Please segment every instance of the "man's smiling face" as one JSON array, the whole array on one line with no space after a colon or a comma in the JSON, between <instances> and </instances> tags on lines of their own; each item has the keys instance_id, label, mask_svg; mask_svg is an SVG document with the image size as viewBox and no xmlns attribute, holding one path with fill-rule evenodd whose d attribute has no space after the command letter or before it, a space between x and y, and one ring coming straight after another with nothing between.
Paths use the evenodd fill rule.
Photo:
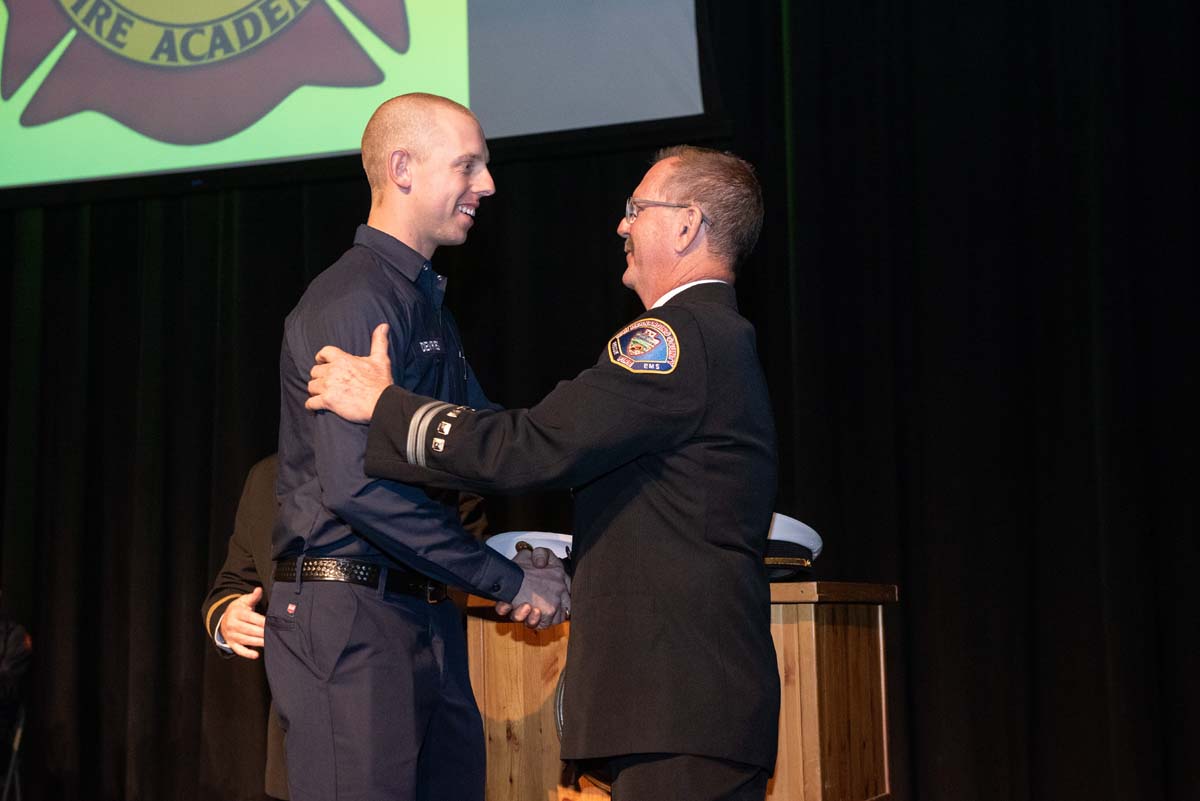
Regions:
<instances>
[{"instance_id":1,"label":"man's smiling face","mask_svg":"<svg viewBox=\"0 0 1200 801\"><path fill-rule=\"evenodd\" d=\"M482 131L473 116L451 109L439 109L436 113L436 125L429 134L427 151L410 162L412 181L409 201L413 204L418 242L408 243L429 259L438 246L463 244L473 223L481 199L495 193L495 184L487 168L488 150Z\"/></svg>"},{"instance_id":2,"label":"man's smiling face","mask_svg":"<svg viewBox=\"0 0 1200 801\"><path fill-rule=\"evenodd\" d=\"M647 206L638 210L637 218L631 224L623 215L617 229L618 235L625 239L626 269L622 277L623 285L639 294L650 289L651 284L670 268L673 255L670 248L672 226L676 219L678 209L658 206ZM656 163L646 174L633 193L633 197L660 200L671 200L662 196L662 187L677 167L673 158Z\"/></svg>"}]
</instances>

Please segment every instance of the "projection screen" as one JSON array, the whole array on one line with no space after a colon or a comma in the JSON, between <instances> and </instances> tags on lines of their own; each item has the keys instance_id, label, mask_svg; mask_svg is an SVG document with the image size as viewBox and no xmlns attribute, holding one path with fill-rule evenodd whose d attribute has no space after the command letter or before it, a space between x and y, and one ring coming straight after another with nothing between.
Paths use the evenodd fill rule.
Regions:
<instances>
[{"instance_id":1,"label":"projection screen","mask_svg":"<svg viewBox=\"0 0 1200 801\"><path fill-rule=\"evenodd\" d=\"M379 102L406 91L444 94L472 107L490 139L703 114L693 0L174 0L2 0L0 18L0 188L313 158L356 152L364 123Z\"/></svg>"}]
</instances>

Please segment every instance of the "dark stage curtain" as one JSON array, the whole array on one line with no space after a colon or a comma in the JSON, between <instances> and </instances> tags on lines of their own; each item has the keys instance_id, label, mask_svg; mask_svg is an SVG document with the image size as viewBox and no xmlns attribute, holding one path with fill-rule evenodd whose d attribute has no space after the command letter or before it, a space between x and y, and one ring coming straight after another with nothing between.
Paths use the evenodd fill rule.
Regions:
<instances>
[{"instance_id":1,"label":"dark stage curtain","mask_svg":"<svg viewBox=\"0 0 1200 801\"><path fill-rule=\"evenodd\" d=\"M853 2L824 0L737 4L706 0L698 5L712 59L707 93L717 124L584 133L494 144L497 197L485 202L469 244L437 254L472 362L494 400L523 406L593 362L607 337L638 310L636 299L620 286L619 213L656 147L684 140L732 149L757 163L770 209L762 242L738 283L743 310L756 325L777 416L783 457L778 507L814 525L827 539L820 578L899 583L902 602L888 613L893 786L897 799L1181 801L1200 798L1200 656L1188 592L1200 566L1196 508L1197 328L1197 14L1192 3ZM224 550L245 471L275 446L278 414L277 361L282 320L310 279L344 250L366 212L366 185L350 163L295 165L189 189L83 188L0 208L0 262L4 263L0 334L8 378L3 404L3 602L32 632L35 653L25 754L25 794L34 799L260 798L263 685L258 665L218 658L205 640L197 609ZM492 504L493 528L568 528L569 499L553 494Z\"/></svg>"},{"instance_id":2,"label":"dark stage curtain","mask_svg":"<svg viewBox=\"0 0 1200 801\"><path fill-rule=\"evenodd\" d=\"M1198 330L1191 309L1197 292L1197 8L1185 3L787 3L787 9L788 101L793 132L793 392L776 394L794 403L782 497L833 542L822 568L825 575L878 577L899 583L903 600L893 632L894 698L904 703L895 756L902 786L916 799L1200 799L1199 654L1187 596L1199 568L1195 483ZM774 363L773 379L783 381L789 369Z\"/></svg>"}]
</instances>

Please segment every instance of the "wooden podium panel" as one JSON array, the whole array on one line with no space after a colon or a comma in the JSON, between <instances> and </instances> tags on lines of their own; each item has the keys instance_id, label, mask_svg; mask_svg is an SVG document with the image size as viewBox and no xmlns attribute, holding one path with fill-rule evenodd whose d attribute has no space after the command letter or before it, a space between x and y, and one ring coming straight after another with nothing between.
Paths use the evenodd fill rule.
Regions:
<instances>
[{"instance_id":1,"label":"wooden podium panel","mask_svg":"<svg viewBox=\"0 0 1200 801\"><path fill-rule=\"evenodd\" d=\"M883 801L890 798L887 749L882 604L897 601L895 586L846 583L805 582L772 585L771 631L775 645L781 683L779 756L767 795L768 801ZM562 770L555 716L555 694L566 654L570 623L539 632L497 618L490 601L472 597L468 606L468 641L471 681L483 719L487 753L487 801L602 801L608 793L584 779L579 790L561 786Z\"/></svg>"},{"instance_id":2,"label":"wooden podium panel","mask_svg":"<svg viewBox=\"0 0 1200 801\"><path fill-rule=\"evenodd\" d=\"M779 753L775 774L768 787L767 801L865 801L890 798L886 716L882 604L896 601L895 586L814 582L772 585L771 629L777 656L781 685Z\"/></svg>"},{"instance_id":3,"label":"wooden podium panel","mask_svg":"<svg viewBox=\"0 0 1200 801\"><path fill-rule=\"evenodd\" d=\"M486 801L597 801L610 798L607 792L584 781L580 791L560 786L563 765L559 757L559 742L555 718L555 693L565 663L570 622L541 631L532 631L522 624L505 622L494 614L492 602L472 596L469 601L467 637L471 683L483 720L487 760Z\"/></svg>"}]
</instances>

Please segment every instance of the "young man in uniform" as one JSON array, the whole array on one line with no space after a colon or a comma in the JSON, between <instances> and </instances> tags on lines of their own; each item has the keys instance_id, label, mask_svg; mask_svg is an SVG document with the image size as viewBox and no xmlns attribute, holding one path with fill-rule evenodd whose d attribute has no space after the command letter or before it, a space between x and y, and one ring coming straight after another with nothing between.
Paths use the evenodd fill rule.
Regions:
<instances>
[{"instance_id":1,"label":"young man in uniform","mask_svg":"<svg viewBox=\"0 0 1200 801\"><path fill-rule=\"evenodd\" d=\"M455 321L443 304L446 282L430 262L439 247L464 243L482 200L495 192L482 130L468 109L446 98L412 93L387 101L373 115L363 134L362 156L373 199L367 223L358 228L353 247L313 281L285 323L281 360L281 414L278 491L281 522L274 535L275 585L266 617L265 658L272 693L286 730L289 785L292 801L409 801L413 799L483 801L483 727L469 683L463 627L456 607L444 601L446 583L517 606L536 622L555 620L564 604L566 582L560 566L524 567L499 556L462 530L455 505L431 499L421 489L364 475L365 428L304 408L313 354L326 342L364 351L375 322L390 323L387 343L395 357L389 380L411 390L452 403L491 408L466 361Z\"/></svg>"}]
</instances>

